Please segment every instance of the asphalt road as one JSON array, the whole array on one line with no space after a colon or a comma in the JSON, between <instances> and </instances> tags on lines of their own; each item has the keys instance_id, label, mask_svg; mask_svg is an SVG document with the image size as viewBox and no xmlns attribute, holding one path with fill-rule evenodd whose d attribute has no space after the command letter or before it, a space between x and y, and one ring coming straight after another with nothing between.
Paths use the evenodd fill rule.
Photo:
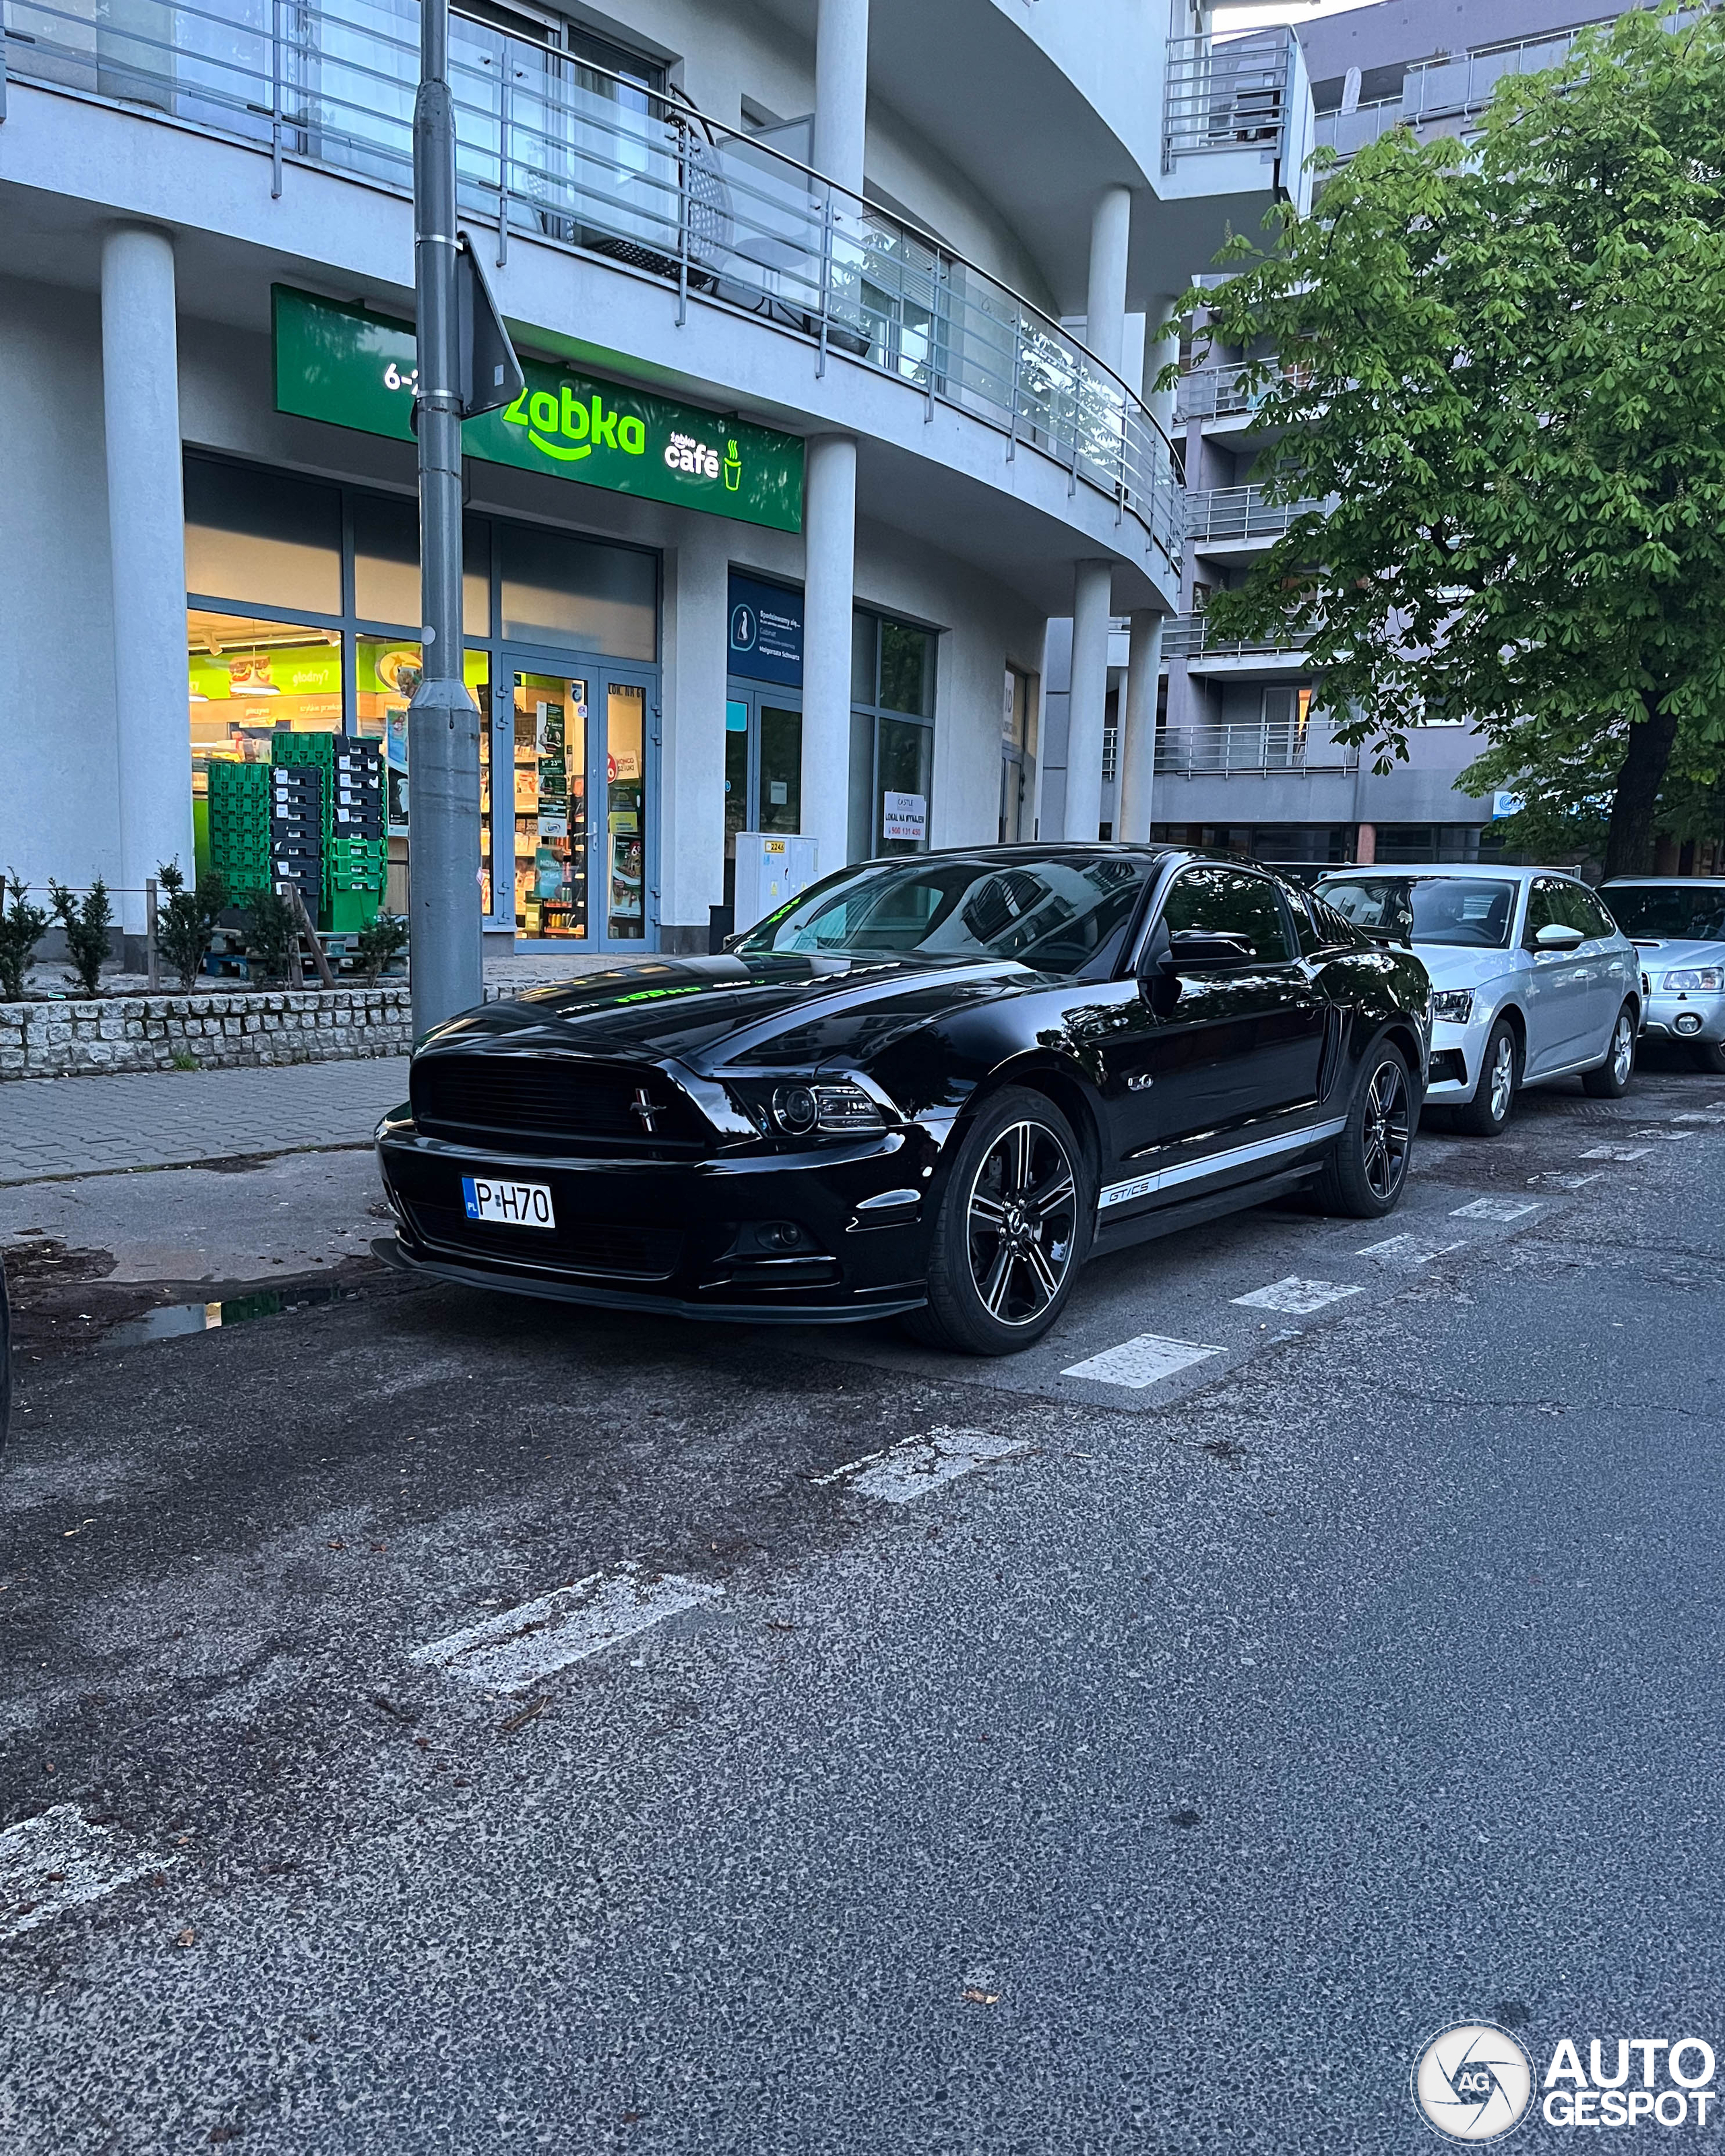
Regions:
<instances>
[{"instance_id":1,"label":"asphalt road","mask_svg":"<svg viewBox=\"0 0 1725 2156\"><path fill-rule=\"evenodd\" d=\"M317 1308L140 1347L90 1345L69 1303L27 1342L0 1497L0 2148L25 2156L187 2150L778 2152L1414 2151L1435 2146L1407 2096L1414 2051L1445 2022L1488 2016L1547 2050L1560 2035L1725 2035L1719 1332L1725 1085L1668 1065L1617 1105L1533 1094L1500 1142L1425 1134L1404 1210L1377 1230L1290 1212L1253 1215L1096 1265L1051 1342L1010 1365L942 1362L880 1332L733 1333L388 1283ZM1138 1387L1071 1369L1143 1334L1208 1352ZM317 1252L338 1252L364 1193L312 1161ZM1125 1358L1129 1375L1179 1360L1167 1347Z\"/></svg>"}]
</instances>

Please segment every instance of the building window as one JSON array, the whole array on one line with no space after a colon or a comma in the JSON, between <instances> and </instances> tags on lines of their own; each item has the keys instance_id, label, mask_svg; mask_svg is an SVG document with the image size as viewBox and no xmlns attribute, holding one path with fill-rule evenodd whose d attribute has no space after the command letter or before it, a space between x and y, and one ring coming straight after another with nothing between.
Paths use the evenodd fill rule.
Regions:
<instances>
[{"instance_id":1,"label":"building window","mask_svg":"<svg viewBox=\"0 0 1725 2156\"><path fill-rule=\"evenodd\" d=\"M339 489L275 473L189 458L184 470L186 577L188 590L216 600L234 600L298 612L337 615L341 613L341 501ZM409 620L417 620L419 611L417 598Z\"/></svg>"},{"instance_id":2,"label":"building window","mask_svg":"<svg viewBox=\"0 0 1725 2156\"><path fill-rule=\"evenodd\" d=\"M604 653L612 658L657 660L658 562L649 553L572 536L538 526L500 526L502 636L539 644Z\"/></svg>"},{"instance_id":3,"label":"building window","mask_svg":"<svg viewBox=\"0 0 1725 2156\"><path fill-rule=\"evenodd\" d=\"M854 616L849 850L852 860L928 850L931 806L933 724L936 705L936 632L859 609Z\"/></svg>"},{"instance_id":4,"label":"building window","mask_svg":"<svg viewBox=\"0 0 1725 2156\"><path fill-rule=\"evenodd\" d=\"M1032 677L1009 665L1004 670L1002 716L1002 773L998 842L1016 844L1029 835L1034 757Z\"/></svg>"}]
</instances>

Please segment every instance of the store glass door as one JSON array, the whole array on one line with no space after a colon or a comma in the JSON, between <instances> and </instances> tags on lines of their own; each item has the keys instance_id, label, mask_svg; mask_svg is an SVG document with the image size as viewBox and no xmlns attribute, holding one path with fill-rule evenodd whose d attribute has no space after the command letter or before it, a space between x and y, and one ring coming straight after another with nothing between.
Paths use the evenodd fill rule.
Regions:
<instances>
[{"instance_id":1,"label":"store glass door","mask_svg":"<svg viewBox=\"0 0 1725 2156\"><path fill-rule=\"evenodd\" d=\"M601 665L566 675L519 670L513 675L516 825L515 916L517 935L530 940L574 940L598 948L644 949L652 942L653 691L649 681Z\"/></svg>"}]
</instances>

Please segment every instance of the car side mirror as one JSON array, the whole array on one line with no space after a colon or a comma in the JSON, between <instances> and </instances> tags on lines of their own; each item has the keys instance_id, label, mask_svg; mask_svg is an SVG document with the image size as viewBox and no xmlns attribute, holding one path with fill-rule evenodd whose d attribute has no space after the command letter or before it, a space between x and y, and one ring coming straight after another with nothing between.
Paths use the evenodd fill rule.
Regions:
<instances>
[{"instance_id":1,"label":"car side mirror","mask_svg":"<svg viewBox=\"0 0 1725 2156\"><path fill-rule=\"evenodd\" d=\"M1534 941L1537 950L1560 952L1574 951L1586 939L1584 932L1570 925L1553 922L1542 927L1536 933Z\"/></svg>"}]
</instances>

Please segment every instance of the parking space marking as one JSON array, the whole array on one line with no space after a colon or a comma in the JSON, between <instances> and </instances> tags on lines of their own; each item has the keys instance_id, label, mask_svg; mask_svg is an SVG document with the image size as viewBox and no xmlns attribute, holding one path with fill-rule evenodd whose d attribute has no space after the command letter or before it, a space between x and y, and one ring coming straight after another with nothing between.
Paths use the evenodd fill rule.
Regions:
<instances>
[{"instance_id":1,"label":"parking space marking","mask_svg":"<svg viewBox=\"0 0 1725 2156\"><path fill-rule=\"evenodd\" d=\"M1291 1276L1231 1300L1235 1304L1251 1307L1260 1307L1294 1314L1310 1314L1333 1302L1363 1291L1363 1287Z\"/></svg>"},{"instance_id":2,"label":"parking space marking","mask_svg":"<svg viewBox=\"0 0 1725 2156\"><path fill-rule=\"evenodd\" d=\"M1530 1175L1526 1181L1528 1188L1543 1188L1570 1191L1578 1190L1601 1178L1598 1172L1584 1175L1569 1174L1547 1171Z\"/></svg>"},{"instance_id":3,"label":"parking space marking","mask_svg":"<svg viewBox=\"0 0 1725 2156\"><path fill-rule=\"evenodd\" d=\"M1453 1209L1450 1217L1508 1222L1538 1210L1537 1202L1512 1200L1506 1198L1485 1196Z\"/></svg>"},{"instance_id":4,"label":"parking space marking","mask_svg":"<svg viewBox=\"0 0 1725 2156\"><path fill-rule=\"evenodd\" d=\"M1626 1163L1645 1157L1652 1148L1646 1146L1625 1146L1601 1145L1586 1150L1579 1157L1586 1160L1599 1160Z\"/></svg>"},{"instance_id":5,"label":"parking space marking","mask_svg":"<svg viewBox=\"0 0 1725 2156\"><path fill-rule=\"evenodd\" d=\"M981 1431L941 1427L810 1479L818 1486L843 1485L860 1494L894 1504L904 1504L983 1466L1022 1454L1029 1449L1026 1442Z\"/></svg>"},{"instance_id":6,"label":"parking space marking","mask_svg":"<svg viewBox=\"0 0 1725 2156\"><path fill-rule=\"evenodd\" d=\"M1689 1140L1699 1133L1692 1129L1677 1130L1661 1127L1655 1128L1636 1131L1631 1133L1631 1137L1639 1139L1651 1139L1667 1142L1674 1142Z\"/></svg>"},{"instance_id":7,"label":"parking space marking","mask_svg":"<svg viewBox=\"0 0 1725 2156\"><path fill-rule=\"evenodd\" d=\"M116 1847L110 1829L90 1824L71 1804L61 1804L0 1834L0 1942L49 1922L70 1908L90 1902L135 1880L162 1871L183 1861L176 1856L163 1859L147 1853L127 1856Z\"/></svg>"},{"instance_id":8,"label":"parking space marking","mask_svg":"<svg viewBox=\"0 0 1725 2156\"><path fill-rule=\"evenodd\" d=\"M579 1661L585 1660L681 1612L723 1598L722 1588L677 1576L657 1574L629 1562L498 1614L410 1653L409 1661L500 1692L517 1692Z\"/></svg>"},{"instance_id":9,"label":"parking space marking","mask_svg":"<svg viewBox=\"0 0 1725 2156\"><path fill-rule=\"evenodd\" d=\"M1226 1351L1221 1348L1186 1342L1154 1335L1142 1335L1099 1353L1062 1370L1061 1375L1141 1389L1195 1363Z\"/></svg>"},{"instance_id":10,"label":"parking space marking","mask_svg":"<svg viewBox=\"0 0 1725 2156\"><path fill-rule=\"evenodd\" d=\"M1420 1265L1465 1247L1464 1240L1439 1245L1404 1233L1358 1250L1355 1255L1368 1256L1395 1263Z\"/></svg>"}]
</instances>

